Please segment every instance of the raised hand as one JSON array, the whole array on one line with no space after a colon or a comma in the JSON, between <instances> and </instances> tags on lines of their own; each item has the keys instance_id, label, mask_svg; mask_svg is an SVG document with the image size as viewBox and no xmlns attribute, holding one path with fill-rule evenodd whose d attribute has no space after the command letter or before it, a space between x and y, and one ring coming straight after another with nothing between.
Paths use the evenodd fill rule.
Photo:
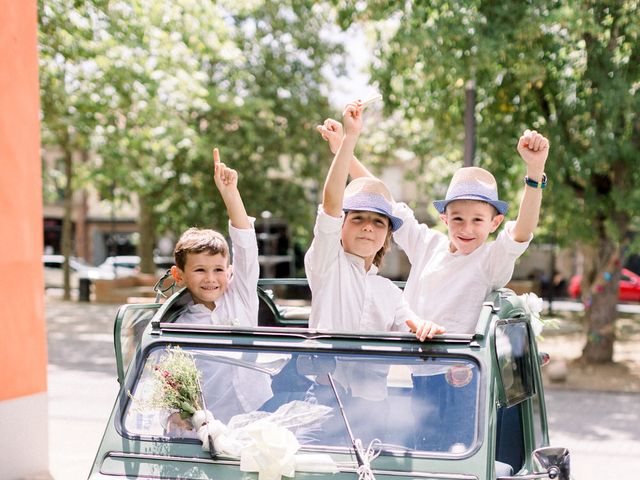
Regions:
<instances>
[{"instance_id":1,"label":"raised hand","mask_svg":"<svg viewBox=\"0 0 640 480\"><path fill-rule=\"evenodd\" d=\"M359 100L349 103L345 108L343 114L343 126L345 135L355 136L355 137L359 136L363 126L362 113L364 108L361 101Z\"/></svg>"},{"instance_id":2,"label":"raised hand","mask_svg":"<svg viewBox=\"0 0 640 480\"><path fill-rule=\"evenodd\" d=\"M214 170L214 180L219 192L224 193L230 190L237 190L238 174L235 170L228 167L220 161L219 151L217 147L213 149Z\"/></svg>"},{"instance_id":3,"label":"raised hand","mask_svg":"<svg viewBox=\"0 0 640 480\"><path fill-rule=\"evenodd\" d=\"M214 172L214 181L223 199L232 225L237 228L242 229L246 229L253 228L247 214L238 187L238 173L221 162L218 148L213 148Z\"/></svg>"},{"instance_id":4,"label":"raised hand","mask_svg":"<svg viewBox=\"0 0 640 480\"><path fill-rule=\"evenodd\" d=\"M544 167L549 153L549 143L548 139L536 131L527 129L519 139L517 147L518 152L526 163L529 170L540 174L544 171Z\"/></svg>"},{"instance_id":5,"label":"raised hand","mask_svg":"<svg viewBox=\"0 0 640 480\"><path fill-rule=\"evenodd\" d=\"M339 122L331 118L327 118L322 125L318 125L316 129L320 134L324 140L328 142L329 147L332 154L336 153L341 143L344 134L342 124Z\"/></svg>"}]
</instances>

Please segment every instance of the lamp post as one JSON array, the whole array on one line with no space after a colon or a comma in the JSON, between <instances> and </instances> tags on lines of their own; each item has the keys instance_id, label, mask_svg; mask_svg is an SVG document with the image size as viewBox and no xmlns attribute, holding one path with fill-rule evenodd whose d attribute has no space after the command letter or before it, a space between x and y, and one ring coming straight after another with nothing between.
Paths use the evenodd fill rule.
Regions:
<instances>
[{"instance_id":1,"label":"lamp post","mask_svg":"<svg viewBox=\"0 0 640 480\"><path fill-rule=\"evenodd\" d=\"M475 95L476 93L474 80L467 80L465 87L465 105L464 126L465 130L464 153L464 166L467 167L473 166L474 162L475 148Z\"/></svg>"}]
</instances>

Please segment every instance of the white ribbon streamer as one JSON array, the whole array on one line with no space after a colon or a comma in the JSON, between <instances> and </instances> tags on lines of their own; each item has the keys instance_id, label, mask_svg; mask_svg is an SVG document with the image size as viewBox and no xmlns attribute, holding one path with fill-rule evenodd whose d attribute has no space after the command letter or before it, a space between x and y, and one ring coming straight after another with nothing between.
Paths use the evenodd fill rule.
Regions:
<instances>
[{"instance_id":1,"label":"white ribbon streamer","mask_svg":"<svg viewBox=\"0 0 640 480\"><path fill-rule=\"evenodd\" d=\"M364 451L362 443L360 439L355 439L355 447L359 454L363 464L358 467L357 472L359 480L375 480L375 477L371 468L371 462L380 455L382 449L378 448L376 451L376 446L380 446L381 444L380 440L375 439L370 442L366 451Z\"/></svg>"}]
</instances>

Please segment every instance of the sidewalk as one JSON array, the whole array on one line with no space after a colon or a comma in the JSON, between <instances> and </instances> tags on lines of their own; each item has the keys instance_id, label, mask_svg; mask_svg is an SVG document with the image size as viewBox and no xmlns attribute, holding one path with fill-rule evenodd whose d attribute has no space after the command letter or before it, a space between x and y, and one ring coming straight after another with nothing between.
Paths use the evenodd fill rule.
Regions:
<instances>
[{"instance_id":1,"label":"sidewalk","mask_svg":"<svg viewBox=\"0 0 640 480\"><path fill-rule=\"evenodd\" d=\"M87 478L119 388L116 378L115 359L113 349L113 323L118 305L112 305L66 302L49 297L45 303L48 334L49 365L48 370L50 471L55 480L80 479Z\"/></svg>"}]
</instances>

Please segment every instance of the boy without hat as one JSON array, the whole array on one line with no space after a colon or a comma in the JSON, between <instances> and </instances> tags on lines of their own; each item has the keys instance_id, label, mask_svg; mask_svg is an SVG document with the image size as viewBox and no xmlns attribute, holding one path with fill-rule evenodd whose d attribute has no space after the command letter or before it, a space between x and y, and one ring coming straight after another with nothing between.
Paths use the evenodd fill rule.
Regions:
<instances>
[{"instance_id":1,"label":"boy without hat","mask_svg":"<svg viewBox=\"0 0 640 480\"><path fill-rule=\"evenodd\" d=\"M229 218L228 227L233 249L233 267L229 262L230 253L229 246L221 233L211 229L190 228L181 235L174 250L175 265L170 270L178 285L186 287L190 294L186 298L186 307L175 322L219 325L256 326L258 317L257 285L259 276L258 247L254 226L254 218L248 216L238 189L238 173L220 162L219 152L216 147L213 151L214 167L214 181L224 201ZM209 410L219 419L226 422L235 415L256 410L273 396L270 376L262 372L231 365L218 363L214 361L200 366L203 397ZM169 431L175 424L180 428L191 429L176 413L169 417Z\"/></svg>"},{"instance_id":2,"label":"boy without hat","mask_svg":"<svg viewBox=\"0 0 640 480\"><path fill-rule=\"evenodd\" d=\"M234 265L229 265L230 255L229 247L223 235L214 230L208 229L190 228L181 235L174 250L175 265L171 270L172 275L180 286L185 286L191 295L185 312L179 317L178 322L225 325L256 326L258 313L257 283L259 276L258 249L253 219L247 215L238 187L238 173L220 162L218 148L213 151L214 165L214 180L226 206L229 218L229 234L232 242Z\"/></svg>"},{"instance_id":3,"label":"boy without hat","mask_svg":"<svg viewBox=\"0 0 640 480\"><path fill-rule=\"evenodd\" d=\"M445 199L434 202L442 221L447 225L448 235L443 235L418 222L410 208L405 203L395 203L393 213L404 223L394 234L394 240L407 254L411 267L404 294L411 308L423 318L443 325L449 333L473 333L484 300L491 291L505 286L511 278L516 260L528 247L538 222L543 189L546 185L545 165L549 149L549 141L534 130L526 130L518 141L517 150L527 166L524 191L516 221L507 222L495 241L487 241L488 236L499 228L507 211L507 204L499 200L495 179L491 173L478 167L461 168L453 176ZM341 124L328 118L317 130L328 143L332 151L343 136ZM349 172L355 178L372 174L353 156Z\"/></svg>"}]
</instances>

